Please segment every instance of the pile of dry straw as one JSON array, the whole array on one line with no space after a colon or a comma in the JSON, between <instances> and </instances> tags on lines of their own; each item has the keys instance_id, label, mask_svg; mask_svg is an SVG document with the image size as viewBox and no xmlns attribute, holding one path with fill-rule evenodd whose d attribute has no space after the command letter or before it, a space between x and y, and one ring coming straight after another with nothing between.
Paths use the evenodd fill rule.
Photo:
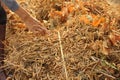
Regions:
<instances>
[{"instance_id":1,"label":"pile of dry straw","mask_svg":"<svg viewBox=\"0 0 120 80\"><path fill-rule=\"evenodd\" d=\"M54 19L52 16L52 18L48 16L51 10L51 9L55 8L57 9L62 5L72 2L73 3L75 3L75 0L66 2L63 0L18 0L21 6L22 6L27 10L28 10L30 14L40 20L44 20L45 25L47 28L51 30L51 34L48 36L36 36L31 33L30 33L24 28L20 28L25 26L24 25L18 16L17 16L13 13L9 12L8 14L9 22L8 20L8 25L6 41L6 53L7 53L5 61L5 68L9 73L13 73L13 79L20 80L113 80L120 77L120 71L119 73L120 67L120 53L119 51L120 47L119 45L115 46L112 46L107 43L108 37L108 35L110 31L106 30L105 33L101 31L98 27L93 27L80 22L78 17L85 11L78 10L74 13L71 13L65 22L60 22L59 17ZM107 52L103 49L103 45L106 46L110 47L111 51L110 49L109 55L103 55ZM103 0L98 4L102 6L106 4ZM95 2L96 5L99 2Z\"/></svg>"}]
</instances>

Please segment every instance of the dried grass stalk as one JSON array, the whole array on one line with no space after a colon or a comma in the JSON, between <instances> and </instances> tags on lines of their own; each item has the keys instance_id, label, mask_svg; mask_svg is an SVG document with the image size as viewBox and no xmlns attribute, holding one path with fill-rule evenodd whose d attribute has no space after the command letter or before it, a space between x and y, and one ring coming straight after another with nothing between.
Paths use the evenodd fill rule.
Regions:
<instances>
[{"instance_id":1,"label":"dried grass stalk","mask_svg":"<svg viewBox=\"0 0 120 80\"><path fill-rule=\"evenodd\" d=\"M65 59L63 50L61 38L60 33L58 30L58 35L60 46L61 55L63 64L63 68L65 72L66 80L69 80L68 76L68 72L67 71Z\"/></svg>"}]
</instances>

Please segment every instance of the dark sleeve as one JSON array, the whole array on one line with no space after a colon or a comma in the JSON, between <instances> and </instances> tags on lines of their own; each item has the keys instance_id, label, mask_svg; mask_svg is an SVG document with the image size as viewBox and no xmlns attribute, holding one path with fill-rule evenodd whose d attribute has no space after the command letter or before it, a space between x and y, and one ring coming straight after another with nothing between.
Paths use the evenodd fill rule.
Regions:
<instances>
[{"instance_id":1,"label":"dark sleeve","mask_svg":"<svg viewBox=\"0 0 120 80\"><path fill-rule=\"evenodd\" d=\"M14 12L15 11L19 8L19 6L17 2L15 1L17 0L1 0L1 2L3 2L8 8Z\"/></svg>"}]
</instances>

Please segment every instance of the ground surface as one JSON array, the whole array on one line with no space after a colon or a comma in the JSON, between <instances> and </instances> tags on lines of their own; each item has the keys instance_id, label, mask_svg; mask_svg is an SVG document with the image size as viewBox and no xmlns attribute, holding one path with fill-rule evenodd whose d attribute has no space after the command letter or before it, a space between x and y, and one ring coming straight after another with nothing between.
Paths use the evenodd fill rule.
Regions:
<instances>
[{"instance_id":1,"label":"ground surface","mask_svg":"<svg viewBox=\"0 0 120 80\"><path fill-rule=\"evenodd\" d=\"M5 40L6 48L6 53L7 53L5 61L5 68L8 72L12 72L13 74L13 79L20 80L120 80L120 42L119 44L120 37L119 33L120 24L118 20L118 18L119 12L117 12L117 8L113 8L109 5L103 0L93 0L83 1L75 0L77 1L61 0L18 0L21 6L22 6L33 16L39 20L44 22L45 26L52 32L49 36L36 36L25 29L25 26L18 16L17 16L13 13L9 11L8 12L8 24L6 42ZM91 1L96 1L94 2Z\"/></svg>"}]
</instances>

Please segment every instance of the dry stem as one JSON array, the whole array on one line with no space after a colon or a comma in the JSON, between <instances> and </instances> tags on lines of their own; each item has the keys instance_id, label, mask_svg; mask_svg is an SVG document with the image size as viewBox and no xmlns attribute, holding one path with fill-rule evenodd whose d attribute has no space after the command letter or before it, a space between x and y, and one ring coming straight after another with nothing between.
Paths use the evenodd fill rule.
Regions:
<instances>
[{"instance_id":1,"label":"dry stem","mask_svg":"<svg viewBox=\"0 0 120 80\"><path fill-rule=\"evenodd\" d=\"M63 67L65 72L66 78L66 80L70 80L68 78L68 74L66 66L66 64L63 51L62 43L60 33L58 30L58 35L60 46L61 54L63 63Z\"/></svg>"}]
</instances>

